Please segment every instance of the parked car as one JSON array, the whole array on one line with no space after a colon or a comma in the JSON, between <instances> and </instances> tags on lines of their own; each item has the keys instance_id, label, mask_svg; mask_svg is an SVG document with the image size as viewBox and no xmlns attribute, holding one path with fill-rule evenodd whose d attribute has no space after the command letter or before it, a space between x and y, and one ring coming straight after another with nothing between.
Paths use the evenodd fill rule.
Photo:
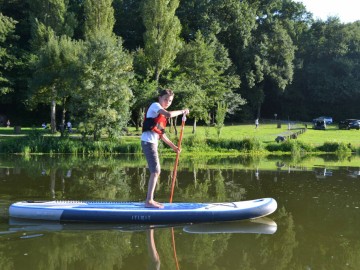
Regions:
<instances>
[{"instance_id":1,"label":"parked car","mask_svg":"<svg viewBox=\"0 0 360 270\"><path fill-rule=\"evenodd\" d=\"M314 123L313 125L313 129L320 130L325 130L326 128L326 124L325 120L321 119L317 119Z\"/></svg>"},{"instance_id":2,"label":"parked car","mask_svg":"<svg viewBox=\"0 0 360 270\"><path fill-rule=\"evenodd\" d=\"M339 129L347 129L347 130L351 129L355 129L359 130L360 128L360 120L354 119L345 119L347 120L340 121L339 124Z\"/></svg>"},{"instance_id":3,"label":"parked car","mask_svg":"<svg viewBox=\"0 0 360 270\"><path fill-rule=\"evenodd\" d=\"M332 124L333 123L333 119L332 117L324 116L320 116L320 117L313 119L313 122L314 124L319 121L324 120L326 125Z\"/></svg>"}]
</instances>

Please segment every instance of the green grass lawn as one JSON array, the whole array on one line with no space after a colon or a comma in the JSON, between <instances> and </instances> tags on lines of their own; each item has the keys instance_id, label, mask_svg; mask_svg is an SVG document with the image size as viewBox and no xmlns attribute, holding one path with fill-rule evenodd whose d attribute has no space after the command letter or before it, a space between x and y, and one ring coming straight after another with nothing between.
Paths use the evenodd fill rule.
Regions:
<instances>
[{"instance_id":1,"label":"green grass lawn","mask_svg":"<svg viewBox=\"0 0 360 270\"><path fill-rule=\"evenodd\" d=\"M306 132L298 137L298 140L314 145L320 145L326 142L337 142L350 143L354 146L360 147L360 130L339 130L337 126L330 126L325 130L314 130L311 128Z\"/></svg>"},{"instance_id":2,"label":"green grass lawn","mask_svg":"<svg viewBox=\"0 0 360 270\"><path fill-rule=\"evenodd\" d=\"M246 138L256 138L263 143L275 142L275 138L282 133L287 133L288 131L287 125L282 125L281 128L277 128L276 124L261 124L258 129L255 129L254 125L229 125L224 127L221 132L220 138L227 139L235 139L240 140ZM298 140L316 146L324 144L326 142L339 142L350 143L355 146L360 147L360 130L339 130L335 125L331 125L325 130L315 130L311 127L303 134L299 135ZM208 136L212 138L217 138L217 132L215 127L206 128L208 127L198 126L196 132L197 136L206 136L206 129L208 129ZM184 132L184 136L188 136L192 134L192 126L186 126ZM303 127L303 125L298 125L299 129ZM295 131L296 129L291 130Z\"/></svg>"},{"instance_id":3,"label":"green grass lawn","mask_svg":"<svg viewBox=\"0 0 360 270\"><path fill-rule=\"evenodd\" d=\"M23 135L27 135L34 131L35 130L44 134L50 134L50 133L49 129L37 128L25 127L21 127L21 130L19 134L15 133L15 128L13 127L8 127L10 128L4 127L0 127L0 135L16 136L16 135L20 136Z\"/></svg>"},{"instance_id":4,"label":"green grass lawn","mask_svg":"<svg viewBox=\"0 0 360 270\"><path fill-rule=\"evenodd\" d=\"M277 135L283 132L287 132L287 126L283 124L281 129L276 127L276 124L268 124L260 125L257 130L254 125L245 124L243 125L227 125L222 128L220 136L221 139L231 139L240 140L246 138L251 138L255 137L264 142L273 142ZM196 135L201 137L216 138L218 137L216 128L214 127L197 126L196 131ZM193 127L187 124L184 129L184 137L193 135ZM136 132L134 128L130 127L129 129L130 133L138 135L142 132ZM171 136L167 127L167 134ZM178 132L180 132L180 126L178 126Z\"/></svg>"},{"instance_id":5,"label":"green grass lawn","mask_svg":"<svg viewBox=\"0 0 360 270\"><path fill-rule=\"evenodd\" d=\"M265 143L275 142L275 138L280 134L288 131L286 123L282 125L281 128L277 128L277 126L274 122L273 124L260 124L257 130L254 125L245 124L243 125L227 125L222 128L220 136L221 139L226 139L241 140L245 138L257 138L260 142ZM325 130L315 130L311 127L303 134L299 135L298 140L308 144L316 146L324 144L326 142L343 142L347 144L349 143L356 147L360 146L360 130L339 130L336 125L331 125ZM217 131L215 127L196 126L196 136L212 138L217 138ZM8 128L4 127L0 129L0 137L15 136L19 136L28 134L32 132L33 128L21 128L21 133L16 135L13 128ZM141 133L141 131L136 131L134 127L129 127L129 136L125 136L123 139L131 141L133 140L137 140ZM192 133L193 127L187 124L184 129L184 138L194 135ZM49 130L44 130L41 128L36 128L37 131L50 136ZM79 137L81 134L72 133L70 137ZM172 137L174 133L167 132L168 136ZM297 128L304 127L300 123ZM178 126L178 132L180 132L180 126ZM58 132L56 136L60 136Z\"/></svg>"}]
</instances>

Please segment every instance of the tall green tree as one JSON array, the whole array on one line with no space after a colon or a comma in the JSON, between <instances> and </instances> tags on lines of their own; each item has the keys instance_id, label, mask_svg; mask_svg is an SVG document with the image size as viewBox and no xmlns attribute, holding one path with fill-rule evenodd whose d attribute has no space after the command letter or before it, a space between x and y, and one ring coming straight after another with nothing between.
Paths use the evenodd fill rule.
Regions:
<instances>
[{"instance_id":1,"label":"tall green tree","mask_svg":"<svg viewBox=\"0 0 360 270\"><path fill-rule=\"evenodd\" d=\"M217 106L216 117L216 122L215 127L217 131L218 138L220 138L221 131L224 125L224 121L226 116L227 107L225 103L226 102L218 102Z\"/></svg>"},{"instance_id":2,"label":"tall green tree","mask_svg":"<svg viewBox=\"0 0 360 270\"><path fill-rule=\"evenodd\" d=\"M7 88L8 93L0 98L0 103L1 111L11 118L11 123L15 125L24 125L33 120L30 120L31 116L27 113L27 109L24 102L27 98L28 84L28 79L31 75L28 63L30 55L30 32L31 27L29 21L29 6L26 0L2 0L0 3L0 9L3 15L16 21L14 29L12 33L1 46L7 50L7 55L11 58L10 62L0 64L0 68L5 67L7 68L2 72L9 82L2 85Z\"/></svg>"},{"instance_id":3,"label":"tall green tree","mask_svg":"<svg viewBox=\"0 0 360 270\"><path fill-rule=\"evenodd\" d=\"M28 1L20 0L0 0L0 9L3 14L4 15L13 19L17 21L16 26L15 33L18 37L18 41L17 46L22 49L29 48L30 31L31 25L29 21L29 8Z\"/></svg>"},{"instance_id":4,"label":"tall green tree","mask_svg":"<svg viewBox=\"0 0 360 270\"><path fill-rule=\"evenodd\" d=\"M198 120L203 120L207 122L209 119L208 108L206 92L202 89L200 85L195 82L187 76L183 74L176 77L169 85L170 88L173 89L176 94L175 104L173 104L174 108L189 108L191 113L188 117L190 117L194 120L192 133L196 133L196 126ZM177 121L177 118L175 118L175 125ZM176 128L174 132L177 132Z\"/></svg>"},{"instance_id":5,"label":"tall green tree","mask_svg":"<svg viewBox=\"0 0 360 270\"><path fill-rule=\"evenodd\" d=\"M63 36L61 35L72 37L74 28L76 25L76 21L73 13L67 11L69 0L28 0L30 11L30 19L32 23L32 40L31 40L33 51L36 57L33 65L41 70L44 70L38 65L45 64L45 66L52 64L42 60L43 56L42 54L47 51L54 52L54 42L57 36ZM60 79L55 77L53 81L48 81L49 85L46 86L42 84L40 88L31 89L31 93L40 94L44 97L40 100L51 99L47 101L50 105L51 132L55 133L57 129L56 119L57 91L59 91L58 84L54 82ZM37 77L33 77L30 85L36 86L38 84L33 81L37 81ZM61 69L64 67L60 65L57 67ZM35 99L30 96L31 101ZM55 52L54 58L57 57Z\"/></svg>"},{"instance_id":6,"label":"tall green tree","mask_svg":"<svg viewBox=\"0 0 360 270\"><path fill-rule=\"evenodd\" d=\"M30 17L30 21L32 25L32 42L33 48L35 52L48 41L49 36L51 36L53 31L57 36L65 35L71 37L73 36L74 30L77 24L74 13L68 12L69 0L27 0L29 5L30 11L29 13Z\"/></svg>"},{"instance_id":7,"label":"tall green tree","mask_svg":"<svg viewBox=\"0 0 360 270\"><path fill-rule=\"evenodd\" d=\"M360 23L342 24L338 18L330 18L326 21L317 21L312 24L308 32L304 35L300 53L297 56L303 60L302 68L297 71L294 84L289 90L291 91L285 97L289 104L286 110L293 114L300 113L290 107L296 102L302 104L303 110L300 112L305 116L311 119L323 114L332 116L339 121L342 118L354 118L359 117L359 113L357 109L357 105L360 101L360 79L358 71L360 67Z\"/></svg>"},{"instance_id":8,"label":"tall green tree","mask_svg":"<svg viewBox=\"0 0 360 270\"><path fill-rule=\"evenodd\" d=\"M114 10L112 6L113 0L84 0L84 11L86 18L84 25L84 29L85 37L89 38L90 37L95 35L98 33L102 33L105 35L109 36L113 34L113 29L115 21L114 14Z\"/></svg>"},{"instance_id":9,"label":"tall green tree","mask_svg":"<svg viewBox=\"0 0 360 270\"><path fill-rule=\"evenodd\" d=\"M209 11L213 1L203 0L189 0L185 1L181 1L179 7L176 12L176 14L179 18L182 26L181 37L187 42L194 39L197 32L200 31L205 35L210 32L211 26Z\"/></svg>"},{"instance_id":10,"label":"tall green tree","mask_svg":"<svg viewBox=\"0 0 360 270\"><path fill-rule=\"evenodd\" d=\"M216 0L212 1L204 0L191 0L182 2L177 13L181 21L183 27L182 36L185 40L194 40L197 31L201 31L204 36L215 35L224 46L229 50L229 54L234 64L238 65L239 57L241 57L241 50L248 46L253 34L253 31L257 28L256 17L256 10L257 10L252 1L224 0Z\"/></svg>"},{"instance_id":11,"label":"tall green tree","mask_svg":"<svg viewBox=\"0 0 360 270\"><path fill-rule=\"evenodd\" d=\"M75 111L78 120L81 124L80 129L83 135L91 134L95 140L99 140L103 131L105 131L111 136L116 136L120 135L121 131L127 124L130 118L130 108L132 100L132 92L130 87L132 83L133 75L133 56L124 50L122 44L122 39L115 36L112 31L115 23L114 16L114 10L112 6L112 0L103 0L99 1L91 0L85 0L84 5L84 16L86 17L85 28L86 48L80 58L78 71L79 89L74 95L74 100L76 104Z\"/></svg>"},{"instance_id":12,"label":"tall green tree","mask_svg":"<svg viewBox=\"0 0 360 270\"><path fill-rule=\"evenodd\" d=\"M243 90L245 96L249 101L254 109L256 118L260 117L262 104L264 100L268 88L275 88L283 91L292 82L294 69L294 63L296 47L292 38L295 36L294 29L289 26L294 16L300 16L303 6L299 5L289 0L284 1L280 0L275 0L271 1L258 1L251 5L257 14L256 27L252 32L252 36L248 43L248 45L241 49L239 61L237 64L240 68L240 73L245 83ZM287 6L292 4L292 10Z\"/></svg>"},{"instance_id":13,"label":"tall green tree","mask_svg":"<svg viewBox=\"0 0 360 270\"><path fill-rule=\"evenodd\" d=\"M234 72L233 66L226 49L218 41L215 36L213 36L206 38L198 31L194 40L185 45L181 51L180 51L176 60L176 65L179 67L177 72L175 69L175 76L180 76L179 80L187 80L198 85L204 93L205 101L193 106L204 106L206 107L196 111L199 111L199 115L194 115L195 118L194 125L196 125L196 120L202 119L204 120L208 118L203 116L203 111L206 110L208 114L214 115L217 107L217 103L224 100L229 105L230 101L227 97L232 96L233 99L236 96L235 91L240 85L240 79ZM238 107L244 103L240 96L238 105L232 103L229 111L233 112L237 110L233 106Z\"/></svg>"},{"instance_id":14,"label":"tall green tree","mask_svg":"<svg viewBox=\"0 0 360 270\"><path fill-rule=\"evenodd\" d=\"M252 46L253 54L252 67L246 75L249 89L255 92L256 99L251 102L257 110L257 115L255 116L259 119L261 106L263 102L266 89L265 88L266 82L281 90L285 90L286 86L292 82L294 66L293 63L295 55L295 47L290 37L284 28L279 24L275 23L271 25L270 31L261 33L257 40L257 43Z\"/></svg>"},{"instance_id":15,"label":"tall green tree","mask_svg":"<svg viewBox=\"0 0 360 270\"><path fill-rule=\"evenodd\" d=\"M57 104L62 105L63 113L61 123L63 127L65 123L65 117L67 102L71 96L77 83L77 79L75 76L78 63L78 58L83 46L81 42L72 41L70 38L65 36L59 37L52 35L38 53L38 60L34 63L33 70L33 76L29 82L30 88L31 90L29 100L29 105L33 108L42 103L45 104L51 101L51 110L52 120L54 120L56 112L55 110ZM56 126L53 126L54 122L51 123L52 132L56 132Z\"/></svg>"},{"instance_id":16,"label":"tall green tree","mask_svg":"<svg viewBox=\"0 0 360 270\"><path fill-rule=\"evenodd\" d=\"M142 20L141 6L143 1L135 0L114 0L113 4L114 10L115 19L114 32L117 36L121 36L123 40L123 47L130 51L133 51L139 48L143 48L144 46L143 33L144 35L145 29Z\"/></svg>"},{"instance_id":17,"label":"tall green tree","mask_svg":"<svg viewBox=\"0 0 360 270\"><path fill-rule=\"evenodd\" d=\"M14 53L13 48L13 42L16 38L14 33L16 21L10 18L5 16L0 12L0 96L7 94L12 90L13 80L9 71L16 65L17 59Z\"/></svg>"},{"instance_id":18,"label":"tall green tree","mask_svg":"<svg viewBox=\"0 0 360 270\"><path fill-rule=\"evenodd\" d=\"M89 134L93 135L94 140L99 140L101 137L101 133L104 129L111 136L115 136L120 135L121 130L126 126L130 118L130 108L132 100L131 82L133 77L132 64L132 56L123 49L121 39L116 37L98 33L96 37L88 39L86 43L87 49L85 53L81 56L80 62L79 75L80 89L74 97L77 105L75 111L78 121L82 123L80 127L84 135Z\"/></svg>"},{"instance_id":19,"label":"tall green tree","mask_svg":"<svg viewBox=\"0 0 360 270\"><path fill-rule=\"evenodd\" d=\"M151 103L153 101L157 101L158 91L158 83L154 80L149 79L143 77L136 74L136 80L134 81L133 90L134 97L132 107L131 106L132 114L132 121L135 126L137 130L141 127L144 120L144 116L146 109ZM136 62L138 59L134 56L134 69L136 66Z\"/></svg>"},{"instance_id":20,"label":"tall green tree","mask_svg":"<svg viewBox=\"0 0 360 270\"><path fill-rule=\"evenodd\" d=\"M268 85L282 90L292 81L295 46L293 40L296 36L296 32L307 24L302 23L305 10L303 6L290 0L254 1L222 0L207 1L203 0L190 0L179 8L179 16L184 25L184 39L193 38L197 29L201 29L202 33L206 36L216 35L219 41L228 49L230 57L237 68L237 72L243 83L240 92L249 102L256 114L260 114L260 108L265 96Z\"/></svg>"},{"instance_id":21,"label":"tall green tree","mask_svg":"<svg viewBox=\"0 0 360 270\"><path fill-rule=\"evenodd\" d=\"M179 5L179 0L144 0L142 11L143 20L146 31L144 35L145 49L145 53L149 67L154 75L154 79L158 82L161 74L164 70L170 67L181 47L181 43L179 35L181 30L181 24L175 13Z\"/></svg>"}]
</instances>

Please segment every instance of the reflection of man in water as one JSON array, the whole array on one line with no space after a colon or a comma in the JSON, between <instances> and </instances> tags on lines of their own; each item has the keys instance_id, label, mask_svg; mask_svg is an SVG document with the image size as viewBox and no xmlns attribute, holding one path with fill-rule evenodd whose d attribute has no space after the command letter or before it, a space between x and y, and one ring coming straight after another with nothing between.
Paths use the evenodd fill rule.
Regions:
<instances>
[{"instance_id":1,"label":"reflection of man in water","mask_svg":"<svg viewBox=\"0 0 360 270\"><path fill-rule=\"evenodd\" d=\"M159 270L160 268L160 259L158 253L156 249L154 237L154 229L151 229L147 230L147 239L148 249L151 261L150 262L148 266L148 269L154 269Z\"/></svg>"},{"instance_id":2,"label":"reflection of man in water","mask_svg":"<svg viewBox=\"0 0 360 270\"><path fill-rule=\"evenodd\" d=\"M258 168L256 168L255 175L256 179L259 180L259 172Z\"/></svg>"}]
</instances>

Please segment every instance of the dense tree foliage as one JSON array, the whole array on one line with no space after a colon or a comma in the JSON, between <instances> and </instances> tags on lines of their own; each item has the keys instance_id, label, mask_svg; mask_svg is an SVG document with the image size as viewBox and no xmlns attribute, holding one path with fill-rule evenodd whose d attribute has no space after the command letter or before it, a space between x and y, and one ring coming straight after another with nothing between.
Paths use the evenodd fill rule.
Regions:
<instances>
[{"instance_id":1,"label":"dense tree foliage","mask_svg":"<svg viewBox=\"0 0 360 270\"><path fill-rule=\"evenodd\" d=\"M180 89L187 89L188 94L182 97L186 102L192 112L192 116L194 119L194 132L197 120L214 120L214 117L209 117L208 113L215 113L218 103L223 101L227 103L230 109L229 112L234 112L238 106L243 105L244 101L234 91L239 87L240 83L239 75L234 74L232 63L229 57L226 49L217 39L214 35L209 35L206 39L199 30L195 35L195 39L187 43L180 51L176 59L177 69L173 71L173 75L178 85L172 87L183 93L185 91ZM236 105L231 101L237 100Z\"/></svg>"},{"instance_id":2,"label":"dense tree foliage","mask_svg":"<svg viewBox=\"0 0 360 270\"><path fill-rule=\"evenodd\" d=\"M234 121L247 121L256 118L272 118L275 112L279 119L293 119L307 121L321 114L333 116L336 121L346 118L360 118L357 107L360 100L359 54L360 48L360 21L343 25L338 18L329 18L325 21L314 21L303 5L292 0L250 1L226 0L190 0L186 1L170 0L1 0L0 8L0 113L18 119L20 125L27 125L28 110L41 111L45 108L52 114L38 114L44 123L51 119L53 132L69 117L96 138L104 131L112 135L119 134L118 130L130 123L140 126L144 109L156 95L157 87L173 87L177 96L172 107L185 106L190 108L194 131L198 121L215 123L219 101L227 110L227 119Z\"/></svg>"},{"instance_id":3,"label":"dense tree foliage","mask_svg":"<svg viewBox=\"0 0 360 270\"><path fill-rule=\"evenodd\" d=\"M111 36L113 32L113 29L115 21L114 14L114 10L112 6L112 0L84 0L84 11L86 18L84 22L84 32L86 37L90 37L95 35L98 33L102 33L106 35Z\"/></svg>"},{"instance_id":4,"label":"dense tree foliage","mask_svg":"<svg viewBox=\"0 0 360 270\"><path fill-rule=\"evenodd\" d=\"M5 16L1 13L0 14L0 72L0 96L8 93L11 91L12 81L11 75L8 70L11 70L14 65L16 64L17 60L11 47L11 42L8 41L15 38L14 32L16 21L10 18Z\"/></svg>"},{"instance_id":5,"label":"dense tree foliage","mask_svg":"<svg viewBox=\"0 0 360 270\"><path fill-rule=\"evenodd\" d=\"M55 113L56 105L59 104L62 106L62 112L61 123L62 131L65 124L65 114L69 106L68 102L73 93L78 78L74 76L81 49L82 43L71 40L69 37L65 36L58 37L53 35L50 35L47 42L43 45L37 55L37 59L33 65L33 76L29 81L30 90L28 102L31 107L35 107L39 104L43 103L47 104L52 103L51 109L55 110L51 113L55 118ZM53 127L55 132L55 126Z\"/></svg>"},{"instance_id":6,"label":"dense tree foliage","mask_svg":"<svg viewBox=\"0 0 360 270\"><path fill-rule=\"evenodd\" d=\"M57 43L56 37L63 36L72 36L75 23L74 18L74 14L67 11L68 4L68 0L35 0L29 1L30 13L29 19L31 23L32 36L31 40L32 48L32 52L35 58L32 64L34 68L30 84L29 99L36 103L44 102L50 104L50 114L51 130L53 134L57 131L56 112L56 107L58 103L58 92L61 91L62 78L57 76L57 72L64 68L68 68L66 60L62 62L61 53L61 49ZM39 78L39 72L42 82L38 84ZM35 81L37 83L31 83Z\"/></svg>"},{"instance_id":7,"label":"dense tree foliage","mask_svg":"<svg viewBox=\"0 0 360 270\"><path fill-rule=\"evenodd\" d=\"M161 73L166 69L170 67L178 52L181 46L179 35L181 30L180 20L175 16L175 12L179 4L179 0L145 0L142 9L143 13L142 14L143 19L146 30L144 34L145 48L145 54L149 67L154 75L155 80L159 81Z\"/></svg>"},{"instance_id":8,"label":"dense tree foliage","mask_svg":"<svg viewBox=\"0 0 360 270\"><path fill-rule=\"evenodd\" d=\"M319 21L314 23L306 35L306 39L304 50L301 54L303 61L303 67L298 70L299 79L290 88L287 97L291 103L296 103L295 98L302 102L302 109L301 113L307 116L311 116L317 113L324 114L334 113L341 118L355 118L360 116L357 108L360 100L360 78L359 74L360 62L360 22L345 25L339 23L338 19L334 18L330 18L324 22ZM304 107L304 103L308 103L308 105Z\"/></svg>"},{"instance_id":9,"label":"dense tree foliage","mask_svg":"<svg viewBox=\"0 0 360 270\"><path fill-rule=\"evenodd\" d=\"M100 34L86 42L86 50L80 58L78 78L80 83L78 92L73 95L76 105L73 109L74 114L81 123L80 127L84 135L89 134L93 135L94 140L98 140L101 136L101 131L104 130L111 136L119 135L120 129L126 127L129 117L132 94L130 87L132 76L132 59L131 55L124 51L122 47L121 39L103 34Z\"/></svg>"},{"instance_id":10,"label":"dense tree foliage","mask_svg":"<svg viewBox=\"0 0 360 270\"><path fill-rule=\"evenodd\" d=\"M129 117L132 93L130 86L133 75L132 72L132 56L123 50L121 37L117 37L113 34L114 20L114 10L112 7L112 0L85 0L85 6L84 13L86 18L85 25L85 32L86 41L84 45L82 54L80 55L78 71L77 75L78 79L78 91L73 91L73 98L75 105L73 108L74 115L80 123L79 128L83 135L92 134L95 141L101 138L101 131L106 131L110 137L120 135L121 129L126 127Z\"/></svg>"}]
</instances>

